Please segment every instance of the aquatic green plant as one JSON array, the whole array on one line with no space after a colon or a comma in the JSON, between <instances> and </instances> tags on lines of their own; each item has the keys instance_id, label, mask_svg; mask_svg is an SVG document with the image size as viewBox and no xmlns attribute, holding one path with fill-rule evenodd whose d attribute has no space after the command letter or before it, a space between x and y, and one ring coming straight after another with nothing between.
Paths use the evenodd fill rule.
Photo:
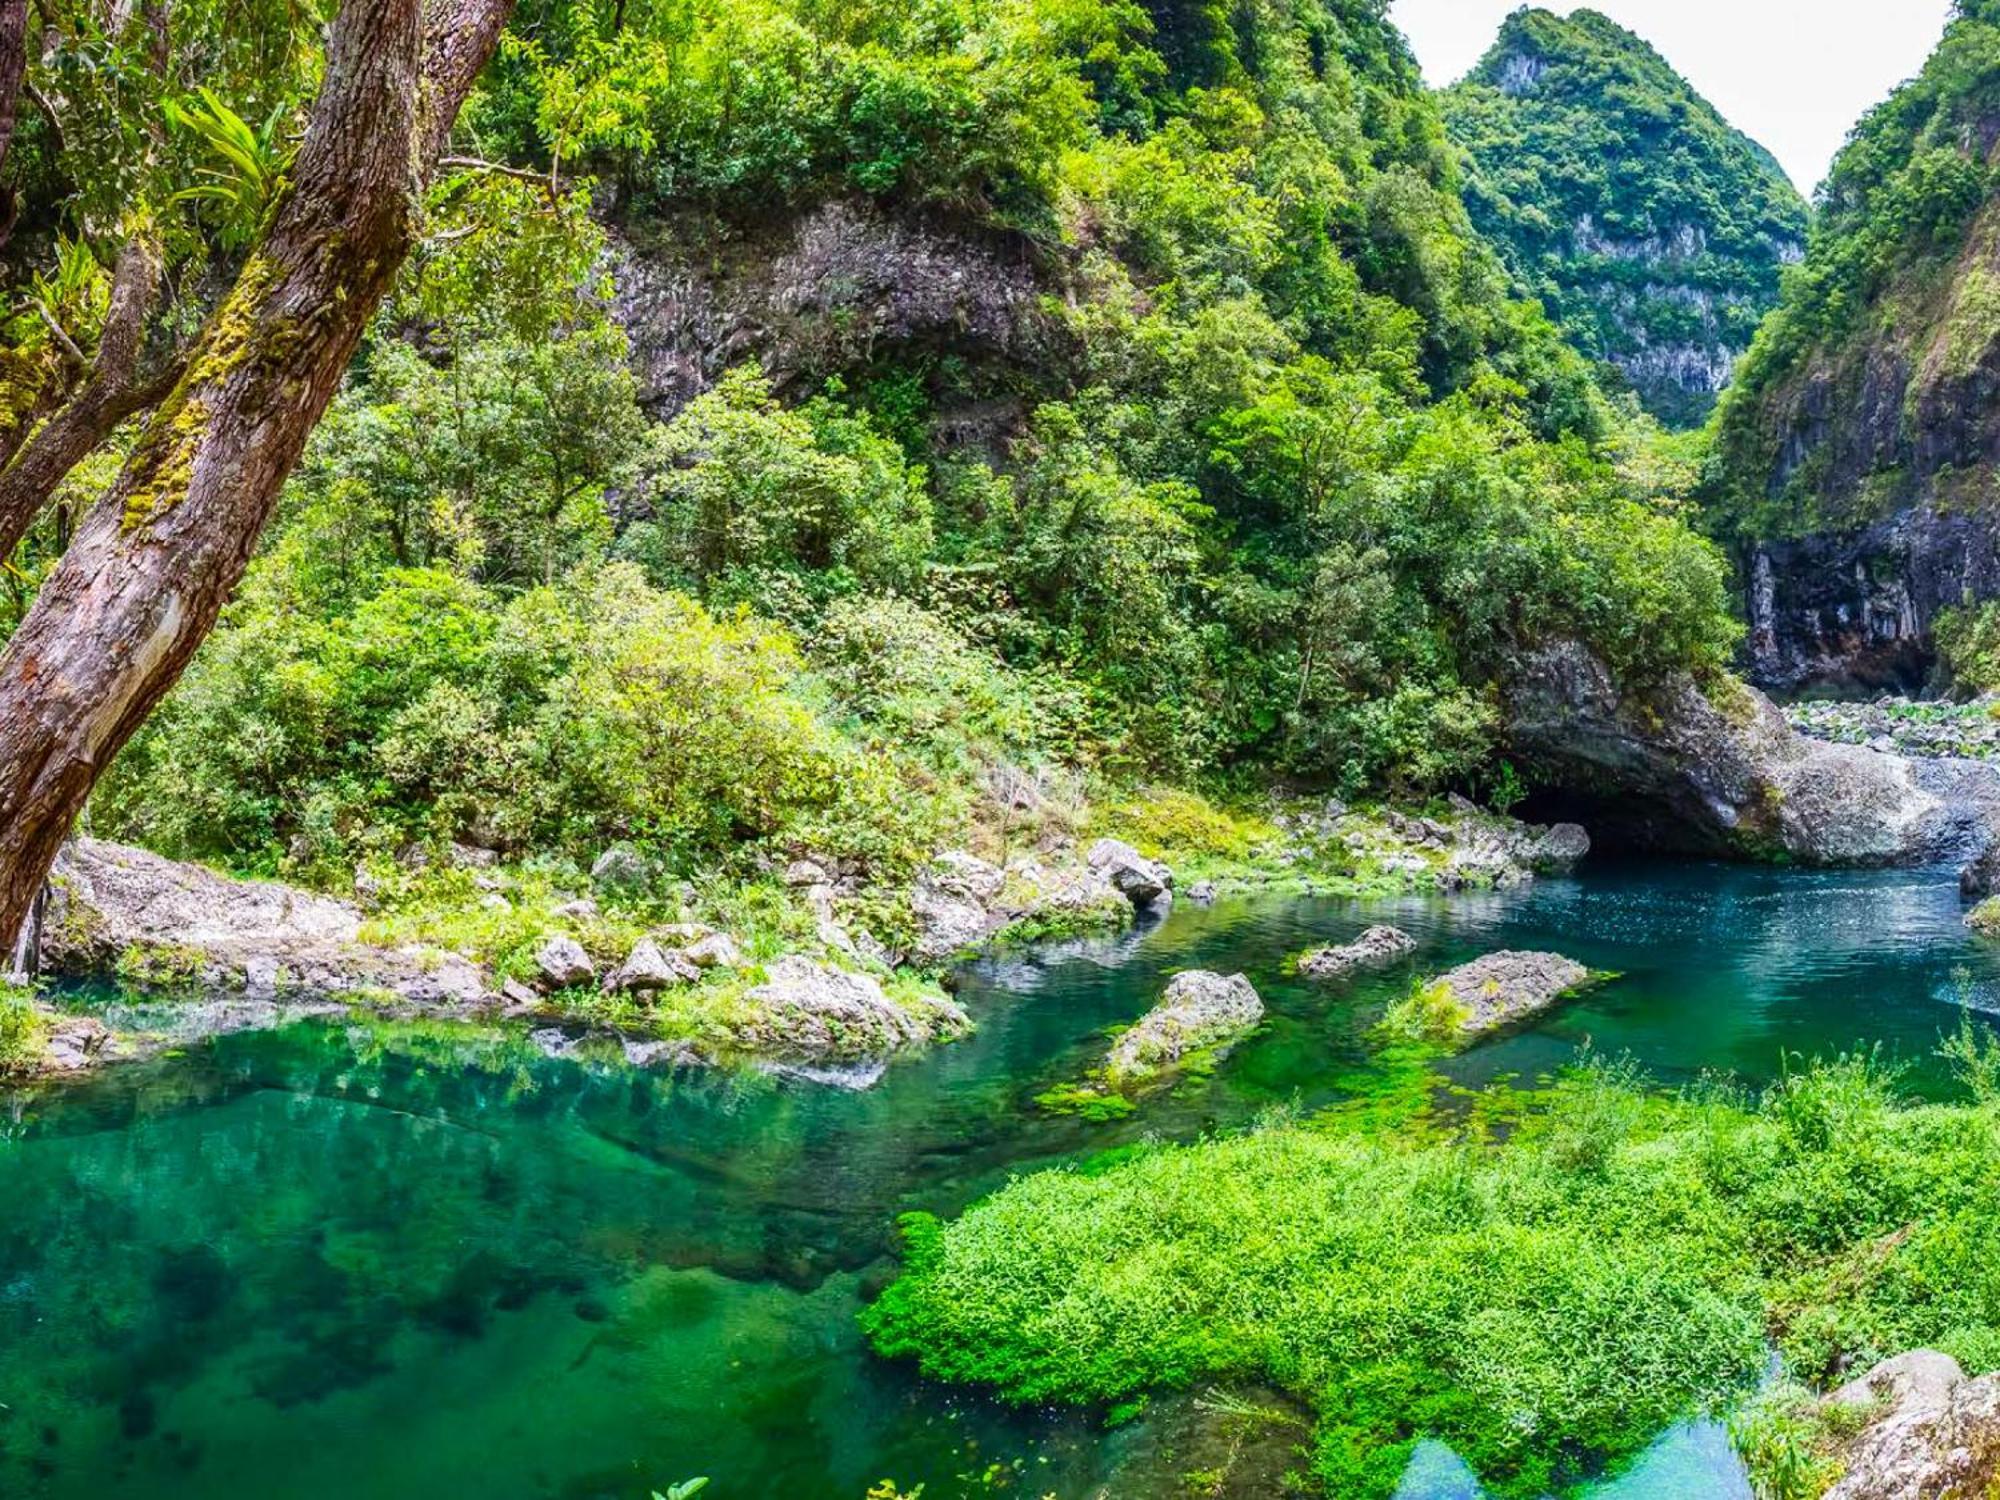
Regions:
<instances>
[{"instance_id":1,"label":"aquatic green plant","mask_svg":"<svg viewBox=\"0 0 2000 1500\"><path fill-rule=\"evenodd\" d=\"M1980 1248L2000 1222L2000 1105L1909 1105L1897 1095L1895 1071L1866 1055L1795 1069L1757 1098L1707 1088L1664 1097L1618 1067L1596 1062L1565 1078L1503 1131L1444 1136L1427 1116L1412 1130L1352 1112L1189 1146L1141 1148L1093 1172L1047 1171L1019 1180L948 1225L920 1215L905 1222L905 1273L864 1316L876 1348L942 1378L985 1384L1021 1401L1126 1402L1149 1391L1213 1382L1272 1382L1318 1413L1310 1474L1328 1496L1388 1495L1417 1439L1437 1436L1465 1455L1497 1496L1556 1494L1637 1451L1664 1426L1697 1411L1727 1411L1753 1388L1773 1338L1799 1378L1812 1384L1911 1347L1941 1347L1974 1368L2000 1367L2000 1289Z\"/></svg>"}]
</instances>

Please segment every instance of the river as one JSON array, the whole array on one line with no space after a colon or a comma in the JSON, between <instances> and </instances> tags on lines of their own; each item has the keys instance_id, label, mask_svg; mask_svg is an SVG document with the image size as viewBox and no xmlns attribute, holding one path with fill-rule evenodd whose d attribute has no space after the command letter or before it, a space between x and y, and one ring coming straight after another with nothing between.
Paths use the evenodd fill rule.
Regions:
<instances>
[{"instance_id":1,"label":"river","mask_svg":"<svg viewBox=\"0 0 2000 1500\"><path fill-rule=\"evenodd\" d=\"M1464 1053L1449 1069L1468 1088L1532 1081L1591 1045L1675 1084L1712 1071L1765 1080L1796 1057L1873 1045L1907 1063L1913 1091L1950 1091L1934 1049L1962 1004L2000 1008L2000 964L1965 933L1951 872L1806 873L1696 865L1611 865L1510 893L1372 902L1260 898L1189 907L1136 935L987 960L965 972L961 992L978 1034L897 1068L866 1093L754 1074L640 1074L588 1058L551 1058L505 1034L324 1024L222 1038L64 1088L0 1099L0 1492L45 1500L459 1500L637 1500L697 1474L712 1477L703 1500L858 1500L884 1478L925 1496L1170 1496L1163 1418L1108 1431L1089 1413L1016 1411L925 1383L866 1354L853 1315L882 1279L900 1211L953 1211L1018 1171L1156 1136L1183 1138L1338 1101L1367 1067L1366 1029L1408 969L1331 990L1284 978L1287 956L1387 920L1418 936L1423 971L1502 947L1550 948L1621 976L1533 1028ZM1104 1029L1142 1014L1175 969L1244 970L1271 1005L1270 1021L1217 1071L1108 1124L1049 1114L1032 1102L1101 1055ZM1684 1429L1600 1492L1604 1500L1732 1492L1734 1464L1713 1428ZM1425 1500L1473 1493L1446 1454L1427 1453L1406 1489Z\"/></svg>"}]
</instances>

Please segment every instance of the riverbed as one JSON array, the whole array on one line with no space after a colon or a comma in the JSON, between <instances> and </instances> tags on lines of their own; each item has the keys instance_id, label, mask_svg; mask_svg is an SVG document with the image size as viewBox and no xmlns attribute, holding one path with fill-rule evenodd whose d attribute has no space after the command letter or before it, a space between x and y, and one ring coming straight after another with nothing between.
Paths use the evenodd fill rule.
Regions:
<instances>
[{"instance_id":1,"label":"riverbed","mask_svg":"<svg viewBox=\"0 0 2000 1500\"><path fill-rule=\"evenodd\" d=\"M1466 1089L1531 1085L1584 1050L1630 1059L1668 1086L1711 1075L1763 1082L1795 1060L1871 1046L1905 1065L1912 1092L1948 1097L1952 1083L1934 1051L1964 1006L2000 1010L2000 962L1965 933L1952 871L1812 873L1661 864L1599 867L1513 892L1358 903L1306 898L1229 899L1125 936L999 956L967 969L959 993L979 1026L975 1037L900 1066L867 1092L754 1073L638 1073L604 1060L547 1057L516 1034L320 1023L218 1039L0 1108L0 1495L101 1500L335 1500L476 1496L486 1500L634 1500L703 1474L712 1500L858 1500L885 1478L926 1498L1177 1494L1168 1415L1108 1430L1094 1413L1011 1411L871 1358L856 1335L855 1311L886 1277L899 1213L956 1210L1021 1169L1074 1161L1145 1138L1183 1139L1338 1103L1366 1085L1369 1026L1409 978L1502 947L1554 949L1618 977L1527 1030L1465 1052L1447 1070ZM1108 1123L1042 1111L1034 1097L1081 1074L1177 969L1245 971L1271 1006L1268 1023L1217 1070ZM1603 1500L1731 1491L1734 1465L1717 1430L1695 1426L1601 1488ZM1411 964L1343 988L1286 978L1287 957L1380 920L1406 927L1422 945ZM1434 1500L1472 1493L1445 1453L1426 1453L1408 1494Z\"/></svg>"}]
</instances>

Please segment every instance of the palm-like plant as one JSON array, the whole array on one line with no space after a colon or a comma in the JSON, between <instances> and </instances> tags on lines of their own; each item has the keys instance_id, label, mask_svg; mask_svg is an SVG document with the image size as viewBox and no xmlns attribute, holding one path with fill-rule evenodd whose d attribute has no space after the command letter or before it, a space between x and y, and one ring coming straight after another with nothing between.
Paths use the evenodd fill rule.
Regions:
<instances>
[{"instance_id":1,"label":"palm-like plant","mask_svg":"<svg viewBox=\"0 0 2000 1500\"><path fill-rule=\"evenodd\" d=\"M165 113L171 126L196 138L207 150L212 160L196 170L199 181L175 193L173 201L202 203L215 208L219 220L218 233L225 245L238 245L252 238L283 191L296 147L283 133L290 108L280 104L261 124L253 127L205 85L190 100L166 100Z\"/></svg>"}]
</instances>

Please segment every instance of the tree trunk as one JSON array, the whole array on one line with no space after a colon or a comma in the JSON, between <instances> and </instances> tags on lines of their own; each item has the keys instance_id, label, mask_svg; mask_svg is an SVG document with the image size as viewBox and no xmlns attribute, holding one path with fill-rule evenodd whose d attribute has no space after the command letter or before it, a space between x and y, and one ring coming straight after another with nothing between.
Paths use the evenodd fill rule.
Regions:
<instances>
[{"instance_id":1,"label":"tree trunk","mask_svg":"<svg viewBox=\"0 0 2000 1500\"><path fill-rule=\"evenodd\" d=\"M0 169L4 169L11 145L18 113L18 103L26 72L28 0L0 0ZM18 215L16 194L0 182L0 248L5 246Z\"/></svg>"},{"instance_id":2,"label":"tree trunk","mask_svg":"<svg viewBox=\"0 0 2000 1500\"><path fill-rule=\"evenodd\" d=\"M90 374L71 399L44 422L11 463L0 470L0 562L10 556L62 479L122 422L165 397L178 374L173 366L148 375L140 366L147 322L157 294L162 265L155 245L136 237L122 252L115 270L109 307Z\"/></svg>"},{"instance_id":3,"label":"tree trunk","mask_svg":"<svg viewBox=\"0 0 2000 1500\"><path fill-rule=\"evenodd\" d=\"M0 660L0 936L17 934L63 840L102 771L177 680L245 569L282 488L410 246L412 205L511 9L511 0L435 0L425 15L418 0L345 0L329 32L325 76L287 194L268 231L191 352L187 371L150 420L118 480L93 509Z\"/></svg>"}]
</instances>

